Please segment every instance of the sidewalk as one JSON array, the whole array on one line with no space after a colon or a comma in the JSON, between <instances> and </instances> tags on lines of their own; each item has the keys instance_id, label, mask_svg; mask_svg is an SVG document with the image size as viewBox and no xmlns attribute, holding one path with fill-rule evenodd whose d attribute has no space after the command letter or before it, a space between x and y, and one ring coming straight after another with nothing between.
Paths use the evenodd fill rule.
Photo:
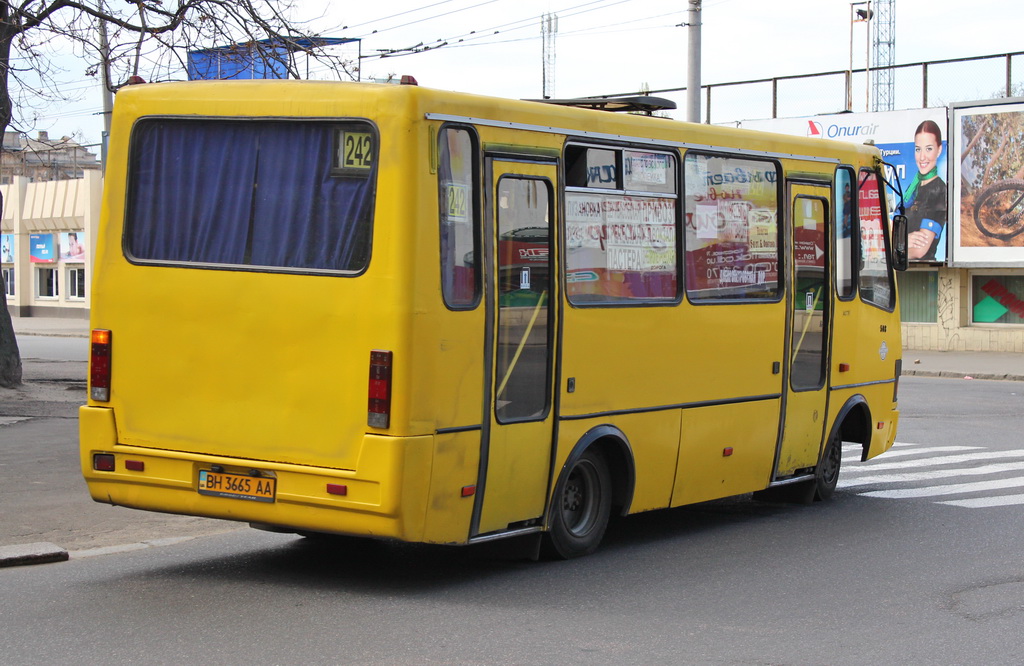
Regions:
<instances>
[{"instance_id":1,"label":"sidewalk","mask_svg":"<svg viewBox=\"0 0 1024 666\"><path fill-rule=\"evenodd\" d=\"M955 352L903 350L903 376L919 376L1024 381L1024 353L1002 352ZM69 319L38 317L12 317L16 334L32 336L89 337L89 322L84 319Z\"/></svg>"},{"instance_id":2,"label":"sidewalk","mask_svg":"<svg viewBox=\"0 0 1024 666\"><path fill-rule=\"evenodd\" d=\"M27 335L34 336L69 337L76 337L89 338L89 319L36 317L18 317L12 316L13 328L17 336Z\"/></svg>"},{"instance_id":3,"label":"sidewalk","mask_svg":"<svg viewBox=\"0 0 1024 666\"><path fill-rule=\"evenodd\" d=\"M909 350L904 349L902 357L903 361L903 376L924 376L969 379L1007 380L1024 381L1024 354L1009 352L952 352Z\"/></svg>"}]
</instances>

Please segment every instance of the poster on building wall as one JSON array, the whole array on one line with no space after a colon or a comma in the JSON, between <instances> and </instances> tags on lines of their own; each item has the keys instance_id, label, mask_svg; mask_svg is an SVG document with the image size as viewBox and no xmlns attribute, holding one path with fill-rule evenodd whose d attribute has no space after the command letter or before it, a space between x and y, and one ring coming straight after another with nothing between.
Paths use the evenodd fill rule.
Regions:
<instances>
[{"instance_id":1,"label":"poster on building wall","mask_svg":"<svg viewBox=\"0 0 1024 666\"><path fill-rule=\"evenodd\" d=\"M0 234L0 263L14 263L14 238L13 234Z\"/></svg>"},{"instance_id":2,"label":"poster on building wall","mask_svg":"<svg viewBox=\"0 0 1024 666\"><path fill-rule=\"evenodd\" d=\"M54 244L54 236L51 234L32 234L29 236L30 248L30 261L33 263L52 262L56 260Z\"/></svg>"},{"instance_id":3,"label":"poster on building wall","mask_svg":"<svg viewBox=\"0 0 1024 666\"><path fill-rule=\"evenodd\" d=\"M949 228L947 210L947 185L949 178L947 155L947 110L943 108L883 112L838 114L800 118L741 121L740 127L817 138L851 141L857 143L873 141L881 151L883 160L894 167L886 177L898 179L904 195L904 210L908 217L910 260L918 262L941 262L947 259ZM890 192L890 207L898 203Z\"/></svg>"},{"instance_id":4,"label":"poster on building wall","mask_svg":"<svg viewBox=\"0 0 1024 666\"><path fill-rule=\"evenodd\" d=\"M86 253L84 232L68 232L66 233L61 233L59 246L60 250L60 258L66 261L73 262L84 262Z\"/></svg>"},{"instance_id":5,"label":"poster on building wall","mask_svg":"<svg viewBox=\"0 0 1024 666\"><path fill-rule=\"evenodd\" d=\"M951 212L955 222L952 243L952 265L964 267L1024 267L1024 99L1018 98L994 103L990 102L953 105L951 121L953 154Z\"/></svg>"}]
</instances>

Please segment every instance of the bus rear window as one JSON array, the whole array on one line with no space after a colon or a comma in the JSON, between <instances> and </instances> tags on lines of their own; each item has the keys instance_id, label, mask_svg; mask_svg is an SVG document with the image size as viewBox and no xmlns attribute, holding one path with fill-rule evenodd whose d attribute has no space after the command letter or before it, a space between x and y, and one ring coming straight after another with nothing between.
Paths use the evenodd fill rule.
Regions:
<instances>
[{"instance_id":1,"label":"bus rear window","mask_svg":"<svg viewBox=\"0 0 1024 666\"><path fill-rule=\"evenodd\" d=\"M141 120L132 133L125 245L129 258L140 262L196 264L208 267L245 267L257 270L362 272L369 260L377 160L377 135L372 126L363 122L271 121L164 119Z\"/></svg>"}]
</instances>

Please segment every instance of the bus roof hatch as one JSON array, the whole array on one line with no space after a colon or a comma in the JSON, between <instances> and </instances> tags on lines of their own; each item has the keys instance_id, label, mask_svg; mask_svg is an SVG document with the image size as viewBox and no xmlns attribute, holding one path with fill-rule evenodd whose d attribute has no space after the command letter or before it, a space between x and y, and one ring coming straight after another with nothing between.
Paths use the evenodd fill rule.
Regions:
<instances>
[{"instance_id":1,"label":"bus roof hatch","mask_svg":"<svg viewBox=\"0 0 1024 666\"><path fill-rule=\"evenodd\" d=\"M657 111L677 109L676 103L668 99L651 96L628 96L626 97L573 98L561 99L537 99L525 100L550 104L619 112L640 112L650 116Z\"/></svg>"}]
</instances>

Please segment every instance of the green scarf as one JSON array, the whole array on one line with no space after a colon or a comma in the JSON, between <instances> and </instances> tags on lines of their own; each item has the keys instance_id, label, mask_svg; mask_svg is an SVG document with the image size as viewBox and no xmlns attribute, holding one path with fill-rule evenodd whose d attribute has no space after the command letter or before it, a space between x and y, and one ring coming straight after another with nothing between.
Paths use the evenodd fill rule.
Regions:
<instances>
[{"instance_id":1,"label":"green scarf","mask_svg":"<svg viewBox=\"0 0 1024 666\"><path fill-rule=\"evenodd\" d=\"M927 181L937 176L937 166L934 167L922 177L920 172L917 173L908 187L905 193L905 204L907 208L913 205L917 189L922 181Z\"/></svg>"}]
</instances>

